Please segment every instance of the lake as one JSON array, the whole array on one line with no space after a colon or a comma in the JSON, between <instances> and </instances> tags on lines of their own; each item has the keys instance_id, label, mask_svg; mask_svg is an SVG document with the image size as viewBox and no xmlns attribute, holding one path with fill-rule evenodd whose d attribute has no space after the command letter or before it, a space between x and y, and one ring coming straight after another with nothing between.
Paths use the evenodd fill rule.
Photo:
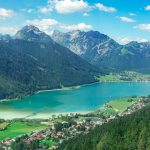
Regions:
<instances>
[{"instance_id":1,"label":"lake","mask_svg":"<svg viewBox=\"0 0 150 150\"><path fill-rule=\"evenodd\" d=\"M118 83L98 83L71 90L63 90L47 92L39 93L19 100L0 102L0 118L10 119L17 118L27 117L28 118L48 118L53 114L57 113L76 112L86 112L91 111L97 109L101 106L108 101L122 97L129 96L145 96L150 94L150 83L148 82L122 82Z\"/></svg>"}]
</instances>

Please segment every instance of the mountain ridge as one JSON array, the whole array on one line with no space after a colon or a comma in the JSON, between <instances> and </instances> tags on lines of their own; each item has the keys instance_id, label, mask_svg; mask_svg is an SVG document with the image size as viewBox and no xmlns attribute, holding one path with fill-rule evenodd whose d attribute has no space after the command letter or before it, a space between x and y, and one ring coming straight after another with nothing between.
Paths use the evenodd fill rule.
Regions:
<instances>
[{"instance_id":1,"label":"mountain ridge","mask_svg":"<svg viewBox=\"0 0 150 150\"><path fill-rule=\"evenodd\" d=\"M138 71L144 68L147 70L146 68L149 68L150 59L149 56L150 42L141 43L135 42L133 41L125 45L122 45L118 43L117 42L106 35L101 33L97 31L86 31L88 32L82 31L76 31L64 33L62 33L59 31L54 31L51 37L55 41L64 46L65 46L70 49L75 53L77 54L90 63L96 66L96 67L103 68L103 70L108 70L109 72L116 71L122 71L126 70L133 71ZM136 61L139 60L139 62Z\"/></svg>"}]
</instances>

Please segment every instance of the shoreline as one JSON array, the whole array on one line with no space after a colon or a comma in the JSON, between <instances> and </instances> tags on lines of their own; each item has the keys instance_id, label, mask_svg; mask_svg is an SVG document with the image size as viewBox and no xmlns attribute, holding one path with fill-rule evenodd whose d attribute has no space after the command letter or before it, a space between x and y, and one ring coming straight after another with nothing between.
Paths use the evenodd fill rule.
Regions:
<instances>
[{"instance_id":1,"label":"shoreline","mask_svg":"<svg viewBox=\"0 0 150 150\"><path fill-rule=\"evenodd\" d=\"M76 86L67 87L55 89L47 90L42 90L35 92L35 94L48 92L57 91L64 91L62 90L66 91L64 90L70 90L79 89L79 88L88 86L100 83L99 81L97 82L91 83L78 85Z\"/></svg>"},{"instance_id":2,"label":"shoreline","mask_svg":"<svg viewBox=\"0 0 150 150\"><path fill-rule=\"evenodd\" d=\"M105 107L105 105L113 101L119 100L120 98L117 99L111 99L103 104L94 109L88 110L71 111L69 112L48 112L38 113L28 112L20 113L16 111L17 112L9 111L3 112L3 116L2 114L3 117L0 116L0 119L9 120L9 121L17 119L23 119L27 120L36 119L34 120L38 119L42 120L47 119L51 119L53 116L58 117L62 115L64 116L74 114L72 115L79 114L83 115L92 113L96 112L100 110L103 110ZM126 97L121 97L121 99L131 97L129 96L124 96ZM139 97L141 97L140 95Z\"/></svg>"},{"instance_id":3,"label":"shoreline","mask_svg":"<svg viewBox=\"0 0 150 150\"><path fill-rule=\"evenodd\" d=\"M0 103L4 102L15 101L16 101L20 99L24 99L25 98L36 94L48 92L61 91L71 90L78 89L82 87L90 86L91 85L101 83L99 82L100 81L96 82L84 84L79 85L75 86L60 88L45 90L41 90L37 91L30 95L28 95L22 98L14 98L10 99L12 98L8 99L2 99L1 98Z\"/></svg>"},{"instance_id":4,"label":"shoreline","mask_svg":"<svg viewBox=\"0 0 150 150\"><path fill-rule=\"evenodd\" d=\"M24 113L20 114L19 112L13 112L9 111L5 113L4 112L2 118L0 115L0 119L9 120L9 121L19 119L23 119L27 120L36 119L34 120L38 119L42 120L47 119L49 119L53 117L53 116L57 117L61 115L65 115L76 114L87 114L95 111L93 110L89 111L82 111L66 112L59 112L45 113L41 113L33 114L32 112L30 113Z\"/></svg>"},{"instance_id":5,"label":"shoreline","mask_svg":"<svg viewBox=\"0 0 150 150\"><path fill-rule=\"evenodd\" d=\"M150 83L150 81L144 81L146 80L140 81L109 81L105 80L107 81L98 81L101 83L128 83L130 82L135 83Z\"/></svg>"},{"instance_id":6,"label":"shoreline","mask_svg":"<svg viewBox=\"0 0 150 150\"><path fill-rule=\"evenodd\" d=\"M75 114L85 114L96 111L99 109L100 109L107 103L103 103L105 104L99 106L95 109L87 110L81 110L73 112L74 111L66 112L45 112L33 113L32 111L28 112L27 110L27 112L23 112L21 113L18 111L9 110L9 111L0 112L1 115L0 116L1 119L5 119L12 120L16 118L23 119L46 119L50 118L54 115L58 116L62 114L63 115L69 114L68 115L72 113ZM90 86L88 85L98 84L102 82L96 82L94 83L81 85L79 86L68 87L60 89L57 89L37 91L36 93L41 93L54 91L67 90L72 90L77 89L83 87ZM11 101L13 100L11 100L5 100L2 102L7 101L5 102ZM111 101L113 101L113 99L109 99L109 103ZM111 83L109 82L104 82L107 83ZM14 100L18 100L19 99L14 99ZM138 83L137 81L136 83Z\"/></svg>"},{"instance_id":7,"label":"shoreline","mask_svg":"<svg viewBox=\"0 0 150 150\"><path fill-rule=\"evenodd\" d=\"M84 111L70 112L57 112L51 113L45 114L47 113L43 114L45 113L41 114L43 113L39 114L38 114L36 115L37 114L29 116L28 116L23 119L49 119L53 117L51 116L59 117L57 116L64 115L77 114L87 114L95 111L90 110L92 111Z\"/></svg>"},{"instance_id":8,"label":"shoreline","mask_svg":"<svg viewBox=\"0 0 150 150\"><path fill-rule=\"evenodd\" d=\"M72 90L77 89L88 86L100 83L131 83L129 82L136 83L150 83L150 81L96 81L96 82L84 84L79 85L75 86L60 88L52 89L42 90L36 91L32 94L24 96L26 97L20 98L16 98L4 99L0 99L0 103L4 102L15 101L20 100L18 99L23 99L30 96L41 93L50 92L68 90Z\"/></svg>"}]
</instances>

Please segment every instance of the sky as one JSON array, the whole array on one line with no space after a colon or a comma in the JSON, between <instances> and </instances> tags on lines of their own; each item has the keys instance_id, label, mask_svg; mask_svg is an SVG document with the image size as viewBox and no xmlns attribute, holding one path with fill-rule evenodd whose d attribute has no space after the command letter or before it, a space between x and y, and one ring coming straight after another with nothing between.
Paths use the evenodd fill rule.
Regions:
<instances>
[{"instance_id":1,"label":"sky","mask_svg":"<svg viewBox=\"0 0 150 150\"><path fill-rule=\"evenodd\" d=\"M131 41L135 41L142 42L150 41L150 0L0 0L0 33L5 34L9 34L13 35L18 30L22 27L26 25L35 25L41 30L47 33L47 34L51 34L53 30L57 29L61 31L66 32L73 30L82 30L86 31L91 30L95 30L107 35L114 39L120 43L125 44Z\"/></svg>"}]
</instances>

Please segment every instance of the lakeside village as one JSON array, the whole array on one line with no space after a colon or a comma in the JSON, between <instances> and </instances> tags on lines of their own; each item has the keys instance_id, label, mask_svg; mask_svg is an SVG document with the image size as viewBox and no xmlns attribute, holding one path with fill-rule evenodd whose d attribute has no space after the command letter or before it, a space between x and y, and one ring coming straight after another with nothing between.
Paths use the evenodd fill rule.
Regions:
<instances>
[{"instance_id":1,"label":"lakeside village","mask_svg":"<svg viewBox=\"0 0 150 150\"><path fill-rule=\"evenodd\" d=\"M112 101L107 103L100 109L90 113L86 114L72 114L55 116L53 115L51 119L43 120L36 121L40 124L45 126L43 129L20 135L16 137L11 138L7 137L1 140L0 143L0 150L13 150L16 145L17 147L17 144L23 142L27 149L34 148L32 149L48 150L46 149L53 150L54 150L58 148L62 142L72 138L80 134L87 134L94 128L98 125L102 125L109 122L118 117L123 117L123 116L131 114L136 111L150 104L150 96L146 97L130 97ZM9 126L11 121L6 121L2 123L7 125L2 129L1 127L0 136L2 131L6 131ZM23 119L19 120L14 120L17 121L21 122L30 123L34 121L35 120L28 120Z\"/></svg>"}]
</instances>

